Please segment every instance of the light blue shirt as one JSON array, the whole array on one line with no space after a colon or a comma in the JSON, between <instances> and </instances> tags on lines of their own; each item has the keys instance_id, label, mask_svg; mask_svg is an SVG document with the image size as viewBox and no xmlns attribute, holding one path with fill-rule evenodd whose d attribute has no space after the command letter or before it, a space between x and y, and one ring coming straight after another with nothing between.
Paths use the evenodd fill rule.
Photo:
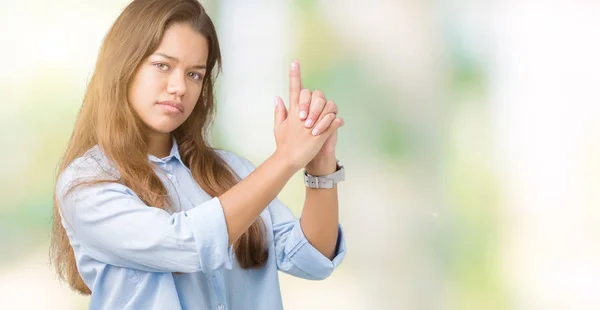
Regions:
<instances>
[{"instance_id":1,"label":"light blue shirt","mask_svg":"<svg viewBox=\"0 0 600 310\"><path fill-rule=\"evenodd\" d=\"M178 212L172 213L145 205L130 188L115 182L79 187L69 195L62 197L73 182L98 178L106 178L118 174L97 145L71 163L58 179L57 188L63 224L75 253L77 267L83 279L92 292L89 309L217 309L283 309L277 270L306 279L318 280L327 278L345 257L345 242L340 226L334 260L329 260L309 243L302 230L299 221L287 207L276 198L260 214L267 228L267 241L269 256L265 266L259 269L245 270L239 267L232 246L228 246L228 235L223 210L218 197L211 197L194 181L189 170L182 162L175 140L170 155L160 159L149 154L148 159L156 165L156 171L165 186ZM241 178L245 178L255 168L251 162L230 152L217 151Z\"/></svg>"}]
</instances>

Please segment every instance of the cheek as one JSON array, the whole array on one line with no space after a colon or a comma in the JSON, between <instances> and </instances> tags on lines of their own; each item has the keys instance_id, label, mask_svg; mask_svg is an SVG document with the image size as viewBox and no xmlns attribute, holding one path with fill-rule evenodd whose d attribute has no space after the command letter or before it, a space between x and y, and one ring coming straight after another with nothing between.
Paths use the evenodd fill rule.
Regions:
<instances>
[{"instance_id":1,"label":"cheek","mask_svg":"<svg viewBox=\"0 0 600 310\"><path fill-rule=\"evenodd\" d=\"M131 104L136 108L150 105L154 103L160 90L160 79L154 76L152 72L148 72L147 70L140 70L134 78L133 82L129 91L129 99Z\"/></svg>"},{"instance_id":2,"label":"cheek","mask_svg":"<svg viewBox=\"0 0 600 310\"><path fill-rule=\"evenodd\" d=\"M195 107L195 106L199 104L198 101L201 93L202 85L198 86L194 85L196 86L188 86L188 93L186 94L187 98L186 103L185 103L189 109L187 110L192 111Z\"/></svg>"}]
</instances>

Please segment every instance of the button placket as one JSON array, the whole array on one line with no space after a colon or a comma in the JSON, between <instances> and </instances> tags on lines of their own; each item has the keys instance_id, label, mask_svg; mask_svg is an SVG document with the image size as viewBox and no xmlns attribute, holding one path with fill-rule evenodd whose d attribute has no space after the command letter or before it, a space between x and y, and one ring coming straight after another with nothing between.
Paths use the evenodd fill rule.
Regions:
<instances>
[{"instance_id":1,"label":"button placket","mask_svg":"<svg viewBox=\"0 0 600 310\"><path fill-rule=\"evenodd\" d=\"M226 303L224 287L224 281L223 276L219 271L215 271L215 272L211 274L211 278L212 286L217 304L217 310L225 310L226 308Z\"/></svg>"},{"instance_id":2,"label":"button placket","mask_svg":"<svg viewBox=\"0 0 600 310\"><path fill-rule=\"evenodd\" d=\"M164 171L167 178L172 181L175 178L173 174L173 164L170 162L166 162L162 165L163 171Z\"/></svg>"}]
</instances>

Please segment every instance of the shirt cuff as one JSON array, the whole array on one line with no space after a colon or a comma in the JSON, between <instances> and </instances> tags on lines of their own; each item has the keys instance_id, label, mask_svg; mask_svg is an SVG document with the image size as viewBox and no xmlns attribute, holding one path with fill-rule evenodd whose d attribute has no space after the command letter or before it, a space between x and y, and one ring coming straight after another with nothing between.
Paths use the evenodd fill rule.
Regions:
<instances>
[{"instance_id":1,"label":"shirt cuff","mask_svg":"<svg viewBox=\"0 0 600 310\"><path fill-rule=\"evenodd\" d=\"M203 272L209 272L221 268L232 269L233 249L233 245L228 247L229 239L225 217L222 206L217 196L185 212L185 216L191 221L191 225L200 261L200 267Z\"/></svg>"},{"instance_id":2,"label":"shirt cuff","mask_svg":"<svg viewBox=\"0 0 600 310\"><path fill-rule=\"evenodd\" d=\"M296 266L308 274L318 279L326 279L341 262L345 256L346 250L345 240L341 225L338 224L338 237L334 254L334 258L331 260L325 256L312 245L310 243L304 234L299 220L297 220L290 233L289 240L293 246L289 247L289 252L285 254L290 257L290 261Z\"/></svg>"}]
</instances>

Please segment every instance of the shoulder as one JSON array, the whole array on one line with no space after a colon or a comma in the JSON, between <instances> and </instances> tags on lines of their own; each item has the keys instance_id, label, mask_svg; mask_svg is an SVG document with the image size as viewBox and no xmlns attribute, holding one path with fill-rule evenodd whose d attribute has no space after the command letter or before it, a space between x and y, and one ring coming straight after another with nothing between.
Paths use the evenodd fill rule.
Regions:
<instances>
[{"instance_id":1,"label":"shoulder","mask_svg":"<svg viewBox=\"0 0 600 310\"><path fill-rule=\"evenodd\" d=\"M66 193L69 188L77 183L98 180L117 180L119 177L119 173L112 162L106 157L104 153L98 145L95 145L79 157L75 158L60 174L57 179L56 187L57 193L62 194Z\"/></svg>"},{"instance_id":2,"label":"shoulder","mask_svg":"<svg viewBox=\"0 0 600 310\"><path fill-rule=\"evenodd\" d=\"M255 169L255 165L248 159L233 152L221 149L215 149L215 152L242 178L244 178L248 175Z\"/></svg>"}]
</instances>

